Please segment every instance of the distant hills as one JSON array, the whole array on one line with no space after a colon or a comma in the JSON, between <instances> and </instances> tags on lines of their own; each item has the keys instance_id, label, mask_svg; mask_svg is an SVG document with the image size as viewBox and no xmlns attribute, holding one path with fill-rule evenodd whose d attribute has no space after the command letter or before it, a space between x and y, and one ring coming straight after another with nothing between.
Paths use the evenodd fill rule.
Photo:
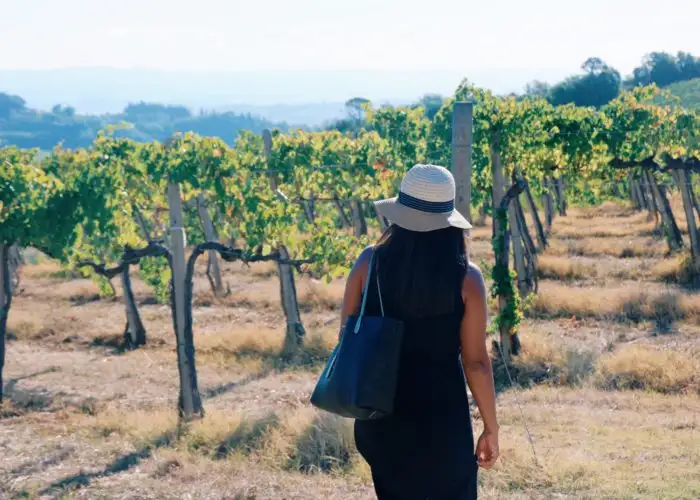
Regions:
<instances>
[{"instance_id":1,"label":"distant hills","mask_svg":"<svg viewBox=\"0 0 700 500\"><path fill-rule=\"evenodd\" d=\"M201 110L249 113L275 121L316 126L344 115L343 103L354 97L364 97L379 105L386 103L399 104L415 102L425 94L451 95L465 76L475 84L504 94L522 89L527 81L537 78L551 82L566 76L567 71L539 68L465 71L461 70L414 70L392 71L366 70L316 70L231 72L223 71L175 71L139 69L93 68L69 68L37 70L0 70L0 91L21 96L31 108L47 111L57 104L71 106L80 114L120 113L127 104L141 101L184 106L196 114Z\"/></svg>"},{"instance_id":2,"label":"distant hills","mask_svg":"<svg viewBox=\"0 0 700 500\"><path fill-rule=\"evenodd\" d=\"M700 78L695 79L672 84L666 89L679 98L681 106L691 109L694 109L700 111Z\"/></svg>"},{"instance_id":3,"label":"distant hills","mask_svg":"<svg viewBox=\"0 0 700 500\"><path fill-rule=\"evenodd\" d=\"M396 71L390 72L368 71L290 71L241 73L103 69L90 69L0 71L0 147L7 145L48 150L60 143L69 148L88 146L100 130L127 122L130 127L115 134L141 141L163 140L176 132L193 131L202 135L219 136L231 144L243 129L258 133L267 128L320 128L346 117L345 101L352 97L370 98L374 106L416 104L425 94L431 94L440 103L440 95L450 95L463 76L457 71ZM605 72L585 67L589 73L571 76L551 87L543 79L527 86L525 95L545 96L556 105L557 90L572 91L561 101L587 105L591 94L598 95L595 85ZM686 107L700 110L700 77L663 85ZM648 58L635 72L635 77L651 79L665 76L656 67L668 67L654 61L663 60L691 61L700 69L700 59L680 53L677 58L660 53ZM619 90L619 73L596 60L603 69L615 76L609 101Z\"/></svg>"},{"instance_id":4,"label":"distant hills","mask_svg":"<svg viewBox=\"0 0 700 500\"><path fill-rule=\"evenodd\" d=\"M260 134L264 128L279 128L286 131L287 123L275 122L256 116L231 112L203 112L195 114L183 106L166 105L141 102L127 105L120 113L93 115L77 113L71 106L54 105L49 112L30 108L21 97L9 94L0 93L0 147L14 145L23 148L38 148L42 150L50 150L60 143L67 148L88 147L101 130L111 126L118 127L114 133L120 137L126 137L142 142L164 140L176 132L192 131L204 136L218 136L231 144L243 129Z\"/></svg>"}]
</instances>

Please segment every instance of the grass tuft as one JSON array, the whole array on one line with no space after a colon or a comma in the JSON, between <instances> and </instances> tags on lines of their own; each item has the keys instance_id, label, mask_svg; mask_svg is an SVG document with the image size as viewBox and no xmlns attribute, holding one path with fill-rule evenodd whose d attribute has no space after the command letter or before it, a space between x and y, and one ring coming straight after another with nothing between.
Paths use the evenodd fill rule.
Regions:
<instances>
[{"instance_id":1,"label":"grass tuft","mask_svg":"<svg viewBox=\"0 0 700 500\"><path fill-rule=\"evenodd\" d=\"M700 392L700 363L696 360L679 351L671 350L659 350L641 346L628 346L602 357L598 362L596 369L595 379L597 387L606 390L626 390L630 389L649 390L665 393Z\"/></svg>"}]
</instances>

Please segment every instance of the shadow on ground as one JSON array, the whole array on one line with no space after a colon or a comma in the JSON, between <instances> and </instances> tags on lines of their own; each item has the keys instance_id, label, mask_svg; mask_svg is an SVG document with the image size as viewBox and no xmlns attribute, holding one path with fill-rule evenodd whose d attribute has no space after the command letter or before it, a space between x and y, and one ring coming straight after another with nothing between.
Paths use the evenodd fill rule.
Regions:
<instances>
[{"instance_id":1,"label":"shadow on ground","mask_svg":"<svg viewBox=\"0 0 700 500\"><path fill-rule=\"evenodd\" d=\"M56 481L38 492L41 495L57 495L77 489L89 486L93 480L109 476L129 470L151 456L154 451L158 449L169 445L175 439L178 430L167 432L150 441L145 445L136 451L120 456L101 470L93 472L82 472Z\"/></svg>"}]
</instances>

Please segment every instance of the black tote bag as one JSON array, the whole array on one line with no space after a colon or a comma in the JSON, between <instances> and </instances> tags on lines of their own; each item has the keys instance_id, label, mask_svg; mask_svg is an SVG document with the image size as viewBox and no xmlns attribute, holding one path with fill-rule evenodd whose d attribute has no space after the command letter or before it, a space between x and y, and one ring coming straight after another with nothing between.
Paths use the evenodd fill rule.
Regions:
<instances>
[{"instance_id":1,"label":"black tote bag","mask_svg":"<svg viewBox=\"0 0 700 500\"><path fill-rule=\"evenodd\" d=\"M374 253L370 260L359 316L350 316L346 323L343 335L331 355L316 385L311 397L311 403L321 409L344 417L365 420L377 419L388 416L393 413L403 335L403 322L385 316L377 272L376 283L382 316L365 316L365 310L374 260Z\"/></svg>"}]
</instances>

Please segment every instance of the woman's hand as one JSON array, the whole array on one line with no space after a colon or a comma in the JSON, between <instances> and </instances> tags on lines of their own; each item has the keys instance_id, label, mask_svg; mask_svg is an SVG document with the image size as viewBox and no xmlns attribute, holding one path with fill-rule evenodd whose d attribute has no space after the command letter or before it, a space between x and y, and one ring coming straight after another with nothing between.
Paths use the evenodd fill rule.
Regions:
<instances>
[{"instance_id":1,"label":"woman's hand","mask_svg":"<svg viewBox=\"0 0 700 500\"><path fill-rule=\"evenodd\" d=\"M481 435L477 442L476 451L477 462L480 468L487 469L491 469L499 457L499 452L498 433L485 430Z\"/></svg>"}]
</instances>

